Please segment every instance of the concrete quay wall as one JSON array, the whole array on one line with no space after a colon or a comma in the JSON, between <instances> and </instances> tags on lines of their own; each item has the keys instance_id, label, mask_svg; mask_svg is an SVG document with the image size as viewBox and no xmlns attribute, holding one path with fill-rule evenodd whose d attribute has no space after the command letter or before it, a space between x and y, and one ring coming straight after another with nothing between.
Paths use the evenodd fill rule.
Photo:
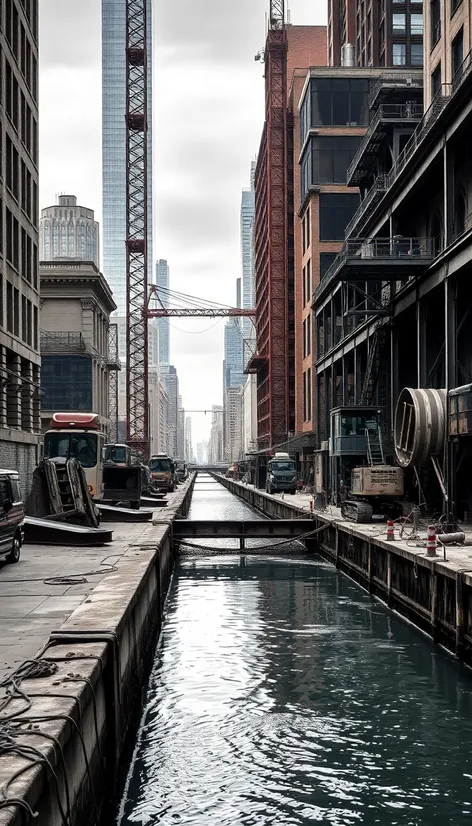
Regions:
<instances>
[{"instance_id":1,"label":"concrete quay wall","mask_svg":"<svg viewBox=\"0 0 472 826\"><path fill-rule=\"evenodd\" d=\"M447 561L441 555L431 558L426 556L425 548L406 541L389 541L376 534L385 533L385 527L377 525L358 525L339 518L314 511L312 515L315 527L324 527L313 540L306 540L307 549L315 552L334 564L337 568L416 626L467 664L472 666L472 536L466 536L466 547L447 548ZM307 511L297 506L295 497L277 498L264 492L215 474L215 478L230 491L261 512L273 518L307 518Z\"/></svg>"},{"instance_id":2,"label":"concrete quay wall","mask_svg":"<svg viewBox=\"0 0 472 826\"><path fill-rule=\"evenodd\" d=\"M0 724L0 735L8 735L10 752L0 751L0 788L6 789L9 805L0 808L0 826L25 826L35 813L35 826L108 826L115 821L116 804L122 791L141 713L143 695L153 660L165 599L173 569L174 553L171 528L173 519L187 515L194 484L194 476L173 496L169 507L155 511L153 522L143 532L142 525L137 526L137 543L129 546L114 572L106 575L84 601L50 637L42 654L58 670L53 674L23 681L20 686L28 698L13 699L0 714L0 719L9 715L13 718Z\"/></svg>"}]
</instances>

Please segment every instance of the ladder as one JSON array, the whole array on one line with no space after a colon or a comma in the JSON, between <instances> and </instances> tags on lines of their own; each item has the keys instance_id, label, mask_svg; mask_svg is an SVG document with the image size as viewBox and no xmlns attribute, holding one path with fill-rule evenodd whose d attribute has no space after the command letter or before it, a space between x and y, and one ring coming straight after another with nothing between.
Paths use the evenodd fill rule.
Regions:
<instances>
[{"instance_id":1,"label":"ladder","mask_svg":"<svg viewBox=\"0 0 472 826\"><path fill-rule=\"evenodd\" d=\"M377 423L377 425L365 428L365 433L368 463L371 467L385 464L385 459L380 426Z\"/></svg>"}]
</instances>

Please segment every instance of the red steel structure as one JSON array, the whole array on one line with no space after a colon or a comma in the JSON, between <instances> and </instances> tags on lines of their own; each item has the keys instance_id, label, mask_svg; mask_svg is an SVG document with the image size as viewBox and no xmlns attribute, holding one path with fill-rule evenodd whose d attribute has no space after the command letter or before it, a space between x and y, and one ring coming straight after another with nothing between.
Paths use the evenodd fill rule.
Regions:
<instances>
[{"instance_id":1,"label":"red steel structure","mask_svg":"<svg viewBox=\"0 0 472 826\"><path fill-rule=\"evenodd\" d=\"M144 312L147 318L184 317L206 317L210 318L227 317L252 317L256 316L256 310L251 308L233 308L203 299L173 291L157 285L151 285L149 289L149 296ZM149 306L153 300L157 302L158 306L154 307Z\"/></svg>"},{"instance_id":2,"label":"red steel structure","mask_svg":"<svg viewBox=\"0 0 472 826\"><path fill-rule=\"evenodd\" d=\"M147 242L147 193L148 182L147 167L147 85L149 68L147 57L147 7L151 0L126 0L126 278L127 300L127 355L126 370L127 392L127 442L146 459L149 451L148 355L148 319L142 308L146 306L148 293L147 276L148 269Z\"/></svg>"},{"instance_id":3,"label":"red steel structure","mask_svg":"<svg viewBox=\"0 0 472 826\"><path fill-rule=\"evenodd\" d=\"M257 354L249 361L247 372L257 372L258 445L261 450L270 448L285 441L288 435L290 418L289 321L288 252L288 163L287 62L288 43L285 22L284 0L271 0L268 32L265 51L265 124L257 163L255 181L255 273Z\"/></svg>"}]
</instances>

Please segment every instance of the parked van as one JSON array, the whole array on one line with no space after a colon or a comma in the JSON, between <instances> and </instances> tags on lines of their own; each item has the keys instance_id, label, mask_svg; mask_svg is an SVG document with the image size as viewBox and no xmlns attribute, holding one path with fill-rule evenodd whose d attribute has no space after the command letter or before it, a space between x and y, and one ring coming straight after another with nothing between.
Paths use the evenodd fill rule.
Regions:
<instances>
[{"instance_id":1,"label":"parked van","mask_svg":"<svg viewBox=\"0 0 472 826\"><path fill-rule=\"evenodd\" d=\"M22 499L17 471L0 469L0 560L12 563L19 562L24 536L25 507Z\"/></svg>"}]
</instances>

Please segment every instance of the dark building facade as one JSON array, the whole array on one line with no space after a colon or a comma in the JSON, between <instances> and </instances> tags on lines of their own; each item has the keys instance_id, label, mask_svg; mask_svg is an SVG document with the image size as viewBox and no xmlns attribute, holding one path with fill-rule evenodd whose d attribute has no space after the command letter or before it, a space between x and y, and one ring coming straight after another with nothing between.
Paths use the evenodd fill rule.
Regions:
<instances>
[{"instance_id":1,"label":"dark building facade","mask_svg":"<svg viewBox=\"0 0 472 826\"><path fill-rule=\"evenodd\" d=\"M328 56L330 65L354 65L366 67L421 67L423 63L423 0L328 0Z\"/></svg>"},{"instance_id":2,"label":"dark building facade","mask_svg":"<svg viewBox=\"0 0 472 826\"><path fill-rule=\"evenodd\" d=\"M29 486L36 461L39 426L40 396L38 237L38 7L36 0L9 0L0 4L0 466L18 469L24 489Z\"/></svg>"},{"instance_id":3,"label":"dark building facade","mask_svg":"<svg viewBox=\"0 0 472 826\"><path fill-rule=\"evenodd\" d=\"M317 409L318 448L327 457L325 486L335 501L343 473L345 483L351 467L369 462L364 436L367 418L378 417L386 462L399 463L405 470L406 498L441 516L449 525L472 512L472 485L469 470L472 453L472 340L470 334L472 235L472 153L469 134L472 127L472 68L469 54L450 83L441 86L433 102L423 115L411 99L412 89L386 80L371 100L373 108L371 125L348 172L348 179L360 186L363 201L348 226L345 244L315 291L313 304L317 345L316 379L319 402ZM396 115L386 126L385 112Z\"/></svg>"}]
</instances>

